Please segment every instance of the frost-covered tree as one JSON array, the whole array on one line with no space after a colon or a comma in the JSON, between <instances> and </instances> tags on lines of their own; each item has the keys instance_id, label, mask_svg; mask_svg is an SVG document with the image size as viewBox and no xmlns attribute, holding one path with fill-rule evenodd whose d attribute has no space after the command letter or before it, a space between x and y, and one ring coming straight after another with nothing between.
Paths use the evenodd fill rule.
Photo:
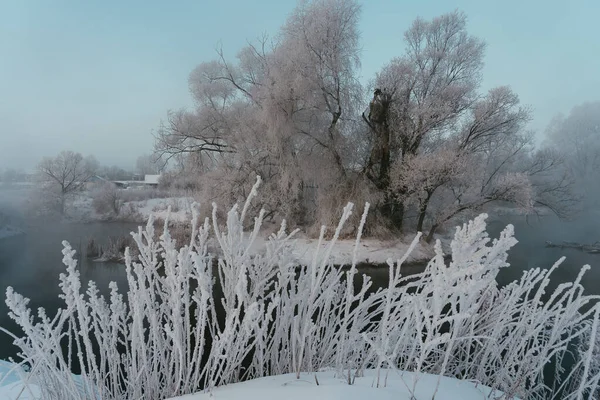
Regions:
<instances>
[{"instance_id":1,"label":"frost-covered tree","mask_svg":"<svg viewBox=\"0 0 600 400\"><path fill-rule=\"evenodd\" d=\"M362 115L374 138L369 159L363 170L367 177L386 193L385 210L396 225L401 227L405 207L413 206L416 216L416 228L419 232L429 225L428 241L438 227L458 214L481 209L484 205L499 201L511 203L529 212L536 206L548 208L564 216L570 187L567 179L542 179L541 174L534 166L544 153L533 155L532 135L525 129L530 117L530 110L520 105L518 96L508 87L493 88L485 94L479 93L485 43L467 34L465 14L455 12L427 21L418 18L404 36L407 46L406 54L393 60L377 75L375 92L368 111ZM557 172L559 163L556 157L546 167Z\"/></svg>"},{"instance_id":2,"label":"frost-covered tree","mask_svg":"<svg viewBox=\"0 0 600 400\"><path fill-rule=\"evenodd\" d=\"M278 213L293 224L317 227L322 223L335 224L335 211L349 201L373 203L365 230L367 234L402 229L407 207L416 213L416 228L421 232L427 225L433 233L439 225L466 210L476 210L493 201L510 201L528 209L530 202L505 190L507 182L519 183L519 187L536 199L533 204L557 210L553 195L561 190L548 189L549 180L538 178L534 184L523 159L533 159L529 133L525 130L531 111L520 104L518 96L506 86L480 93L480 83L485 44L467 32L465 15L457 11L430 20L417 19L404 35L406 52L388 63L375 77L373 95L366 109L358 79L359 55L358 19L360 8L354 1L315 0L300 2L273 40L265 37L243 48L231 62L219 48L216 60L202 63L189 75L189 87L196 104L196 109L171 112L157 134L156 150L168 158L186 158L180 173L184 178L169 178L185 186L202 188L207 199L229 203L243 199L249 192L254 174L262 175L265 187L260 195L270 216ZM357 216L351 216L346 233L357 229L359 222ZM447 212L438 218L436 212L443 207Z\"/></svg>"},{"instance_id":3,"label":"frost-covered tree","mask_svg":"<svg viewBox=\"0 0 600 400\"><path fill-rule=\"evenodd\" d=\"M423 144L434 139L458 121L460 117L468 112L476 97L483 61L484 45L482 41L469 35L466 30L466 17L463 13L454 12L428 21L418 18L406 32L404 36L407 47L405 55L395 58L378 73L375 82L376 88L367 115L363 114L363 118L371 128L371 132L375 137L368 163L363 171L381 189L388 190L390 186L390 169L394 163L400 163L419 153ZM400 192L390 198L389 212L394 220L401 223L403 210L402 201L394 198L404 194Z\"/></svg>"},{"instance_id":4,"label":"frost-covered tree","mask_svg":"<svg viewBox=\"0 0 600 400\"><path fill-rule=\"evenodd\" d=\"M94 207L95 211L101 214L108 214L112 216L118 216L122 207L124 202L121 192L113 182L103 182L92 190L92 206Z\"/></svg>"},{"instance_id":5,"label":"frost-covered tree","mask_svg":"<svg viewBox=\"0 0 600 400\"><path fill-rule=\"evenodd\" d=\"M97 174L101 177L110 180L131 180L133 177L133 172L128 171L118 166L114 165L112 166L102 166L97 169Z\"/></svg>"},{"instance_id":6,"label":"frost-covered tree","mask_svg":"<svg viewBox=\"0 0 600 400\"><path fill-rule=\"evenodd\" d=\"M436 192L460 175L465 183L465 167L474 165L473 160L484 145L500 141L499 135L524 135L520 131L529 118L527 109L519 106L518 97L506 87L493 89L483 96L478 93L480 76L483 61L484 43L466 32L466 17L463 13L455 12L427 21L418 18L404 35L407 46L406 54L393 60L377 75L375 92L368 109L363 115L363 119L369 127L372 135L370 156L363 168L365 175L386 195L382 209L397 227L402 227L405 207L414 204L417 210L417 230L422 230L430 202Z\"/></svg>"},{"instance_id":7,"label":"frost-covered tree","mask_svg":"<svg viewBox=\"0 0 600 400\"><path fill-rule=\"evenodd\" d=\"M94 174L98 166L97 162L93 157L84 158L81 154L70 151L63 151L55 157L46 157L38 164L37 169L46 194L49 200L55 204L59 212L64 215L67 198L74 193L82 189L84 185Z\"/></svg>"},{"instance_id":8,"label":"frost-covered tree","mask_svg":"<svg viewBox=\"0 0 600 400\"><path fill-rule=\"evenodd\" d=\"M300 2L274 39L263 38L238 52L236 63L227 60L222 50L218 50L218 59L200 64L190 75L189 86L197 106L194 111L171 112L167 121L158 131L156 149L169 157L178 154L203 154L195 159L202 162L204 188L211 196L229 202L244 198L252 185L252 178L257 172L263 177L265 188L261 194L269 213L278 212L298 223L309 214L310 201L306 196L306 187L319 187L319 192L325 193L345 178L350 163L347 138L360 96L360 87L357 77L359 62L358 24L359 6L353 1L329 0Z\"/></svg>"},{"instance_id":9,"label":"frost-covered tree","mask_svg":"<svg viewBox=\"0 0 600 400\"><path fill-rule=\"evenodd\" d=\"M566 172L575 180L577 192L586 197L587 205L593 207L598 203L598 195L595 184L596 174L600 167L600 102L588 102L573 108L568 116L558 116L554 118L545 132L546 139L545 146L561 154L564 159Z\"/></svg>"}]
</instances>

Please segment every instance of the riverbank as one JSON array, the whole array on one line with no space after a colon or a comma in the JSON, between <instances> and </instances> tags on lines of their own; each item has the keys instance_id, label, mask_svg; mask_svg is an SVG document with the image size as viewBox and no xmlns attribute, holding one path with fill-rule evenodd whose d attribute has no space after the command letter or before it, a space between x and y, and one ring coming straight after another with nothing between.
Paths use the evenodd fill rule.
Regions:
<instances>
[{"instance_id":1,"label":"riverbank","mask_svg":"<svg viewBox=\"0 0 600 400\"><path fill-rule=\"evenodd\" d=\"M162 221L168 217L171 222L171 235L182 245L189 242L190 224L192 217L192 207L195 201L193 197L156 191L131 191L123 190L122 199L127 201L122 202L118 215L105 214L99 213L94 209L92 192L84 192L71 199L66 217L53 216L37 217L35 222L52 223L95 224L99 223L114 224L135 224L143 226L152 215L155 219L158 233L162 228ZM398 237L383 239L365 238L358 246L356 262L364 264L385 265L388 259L396 260L404 255L415 235L405 235ZM292 255L297 264L309 264L318 246L318 240L300 231L294 238L296 245ZM331 255L331 261L337 265L349 265L352 261L355 243L354 238L340 239ZM25 206L32 193L30 190L5 190L3 194L10 199L12 207L20 207L19 212L25 217L33 213L27 213ZM433 255L433 245L421 241L407 259L408 263L426 263ZM258 249L264 249L268 236L279 228L277 223L265 222L264 227L254 245ZM89 258L101 262L110 262L122 263L123 254L117 254L113 251L95 252ZM123 240L130 242L129 233L116 237L110 232L107 236L91 238L98 244L102 244L105 251L110 240ZM0 231L0 238L21 234L28 230L24 224L21 231L11 224L11 228ZM218 247L213 240L209 249L218 257ZM85 239L81 245L84 252L89 239ZM202 209L210 211L210 205L203 204ZM329 242L321 244L321 250L325 249ZM443 240L445 250L447 241ZM34 224L30 229L36 229ZM122 246L111 246L115 248Z\"/></svg>"},{"instance_id":2,"label":"riverbank","mask_svg":"<svg viewBox=\"0 0 600 400\"><path fill-rule=\"evenodd\" d=\"M409 248L413 237L406 236L395 240L362 239L356 250L356 262L361 264L384 265L389 259L394 262L403 257ZM325 241L319 246L318 239L313 239L300 234L293 241L294 245L291 251L292 258L300 265L307 265L311 263L314 255L317 250L321 253L325 252L331 241ZM343 239L337 241L330 255L330 262L335 265L348 265L352 264L356 244L354 239ZM428 262L434 255L433 244L428 244L421 240L415 247L406 260L407 263L417 263ZM255 250L265 249L266 237L259 236L253 246Z\"/></svg>"},{"instance_id":3,"label":"riverbank","mask_svg":"<svg viewBox=\"0 0 600 400\"><path fill-rule=\"evenodd\" d=\"M75 209L70 215L86 216L83 221L112 221L133 222L144 225L152 215L157 223L157 228L160 233L163 221L168 217L171 224L171 234L177 241L179 246L189 242L190 224L194 199L190 197L167 197L125 202L122 207L123 213L117 217L107 217L95 213L91 205L91 199L87 200L83 198L73 204ZM400 237L385 240L369 238L362 239L356 251L356 263L379 265L386 264L388 260L396 261L405 254L415 235L405 235ZM319 249L318 239L312 238L302 232L298 232L294 237L295 245L291 255L298 264L306 265L311 263L316 250L325 251L330 242L325 240ZM336 265L348 265L352 263L355 245L355 238L339 239L331 254L330 261ZM429 261L434 254L433 244L428 244L421 240L407 259L407 263L420 263ZM253 251L258 252L263 251L269 235L277 226L266 223L253 245ZM216 241L212 238L209 249L216 257L220 255ZM109 259L118 262L121 256L114 256ZM104 257L96 261L105 261ZM102 240L105 238L96 238Z\"/></svg>"}]
</instances>

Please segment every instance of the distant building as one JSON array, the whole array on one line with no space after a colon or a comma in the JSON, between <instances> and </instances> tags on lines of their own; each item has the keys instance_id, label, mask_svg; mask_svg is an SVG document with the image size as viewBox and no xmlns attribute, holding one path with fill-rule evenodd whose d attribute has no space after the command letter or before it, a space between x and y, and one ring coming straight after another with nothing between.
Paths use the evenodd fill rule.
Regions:
<instances>
[{"instance_id":1,"label":"distant building","mask_svg":"<svg viewBox=\"0 0 600 400\"><path fill-rule=\"evenodd\" d=\"M145 175L144 178L144 185L152 187L158 187L159 182L161 175L159 174L157 175Z\"/></svg>"}]
</instances>

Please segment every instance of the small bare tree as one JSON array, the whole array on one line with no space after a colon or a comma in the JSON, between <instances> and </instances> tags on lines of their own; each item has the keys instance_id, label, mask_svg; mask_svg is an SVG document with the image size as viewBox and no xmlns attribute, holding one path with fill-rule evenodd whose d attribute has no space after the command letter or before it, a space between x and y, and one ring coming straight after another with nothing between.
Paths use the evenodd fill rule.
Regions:
<instances>
[{"instance_id":1,"label":"small bare tree","mask_svg":"<svg viewBox=\"0 0 600 400\"><path fill-rule=\"evenodd\" d=\"M116 185L110 182L105 182L94 190L92 203L95 211L101 214L109 214L113 216L118 216L123 204L123 199L119 190Z\"/></svg>"},{"instance_id":2,"label":"small bare tree","mask_svg":"<svg viewBox=\"0 0 600 400\"><path fill-rule=\"evenodd\" d=\"M44 186L43 188L49 199L54 202L61 215L65 215L65 207L67 198L74 193L82 189L85 184L93 175L97 166L97 162L91 158L84 158L81 154L70 151L63 151L53 158L51 157L44 158L38 165L37 169Z\"/></svg>"}]
</instances>

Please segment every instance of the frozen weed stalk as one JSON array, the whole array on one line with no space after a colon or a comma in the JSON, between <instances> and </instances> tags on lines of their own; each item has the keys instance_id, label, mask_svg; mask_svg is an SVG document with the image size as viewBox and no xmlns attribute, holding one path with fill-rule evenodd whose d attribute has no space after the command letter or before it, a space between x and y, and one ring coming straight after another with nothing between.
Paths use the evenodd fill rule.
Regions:
<instances>
[{"instance_id":1,"label":"frozen weed stalk","mask_svg":"<svg viewBox=\"0 0 600 400\"><path fill-rule=\"evenodd\" d=\"M28 380L39 385L43 399L160 399L259 377L287 373L300 376L329 368L350 385L368 369L376 369L373 386L385 386L388 374L414 373L405 385L413 394L420 375L431 374L475 381L504 393L505 398L540 399L583 399L595 395L600 373L598 366L598 297L584 295L582 283L587 265L573 283L559 285L546 301L541 301L553 272L560 267L561 259L548 270L527 270L519 280L501 288L495 283L499 270L508 266L507 253L516 242L510 225L493 241L486 232L485 214L458 228L451 245L452 261L446 264L439 241L435 246L435 255L421 274L403 277L401 266L420 238L416 236L408 253L388 262L389 286L374 291L367 275L357 282L356 250L349 271L333 265L331 260L341 228L353 212L353 204L347 204L330 243L322 249L325 233L324 226L311 264L297 268L290 257L294 232L287 234L285 221L258 252L253 245L259 235L264 211L257 214L251 233L242 228L261 181L259 177L241 211L235 205L228 213L224 226L217 218L217 205L213 205L212 220L198 221L198 209L194 204L191 242L178 249L168 231L168 219L161 237L156 237L152 219L132 235L140 254L134 258L128 250L125 258L128 287L124 293L112 282L106 299L92 281L83 289L74 251L65 241L63 251L66 270L59 278L64 306L51 317L40 307L35 316L26 299L9 287L5 295L11 316L23 330L24 337L14 339L24 364L29 366ZM208 239L215 237L221 256L208 253ZM361 217L357 245L368 210L367 203ZM572 354L576 358L570 370L565 371L565 361ZM551 388L545 384L548 373L554 374ZM71 374L76 366L81 375ZM552 362L554 371L544 368Z\"/></svg>"}]
</instances>

